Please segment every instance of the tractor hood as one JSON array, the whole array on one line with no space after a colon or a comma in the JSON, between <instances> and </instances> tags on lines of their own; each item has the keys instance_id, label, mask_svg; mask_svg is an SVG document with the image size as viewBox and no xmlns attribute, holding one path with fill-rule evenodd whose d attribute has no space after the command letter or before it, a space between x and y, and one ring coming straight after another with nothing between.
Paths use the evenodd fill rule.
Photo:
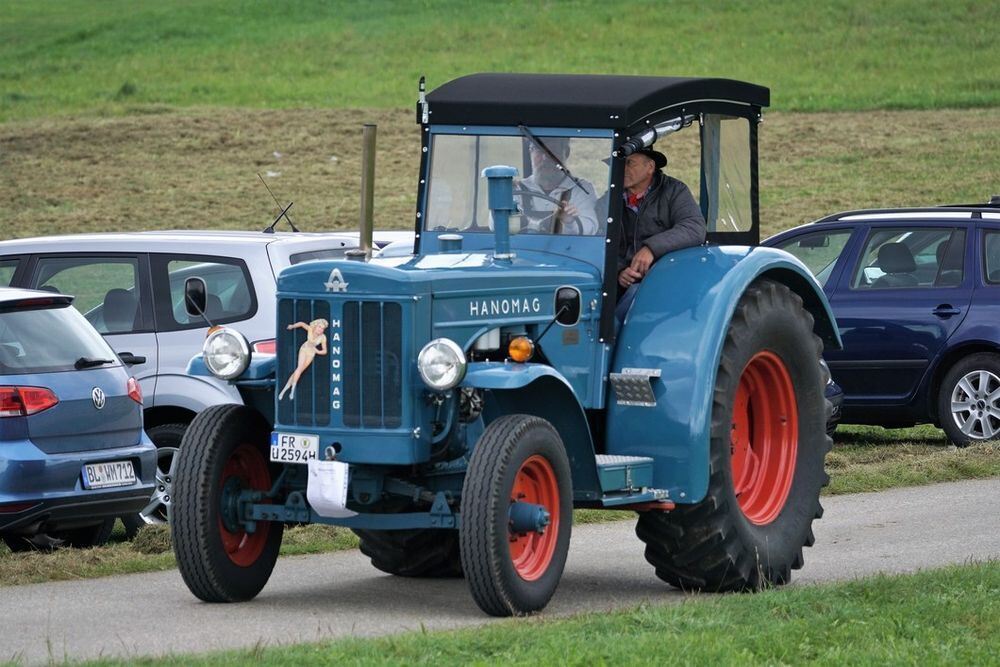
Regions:
<instances>
[{"instance_id":1,"label":"tractor hood","mask_svg":"<svg viewBox=\"0 0 1000 667\"><path fill-rule=\"evenodd\" d=\"M596 268L584 262L543 252L522 251L510 261L496 260L491 252L474 251L431 254L405 258L377 259L367 262L341 260L303 263L285 270L278 277L279 296L297 298L322 296L367 300L374 297L383 300L429 300L433 306L432 321L437 335L454 328L468 329L468 335L487 326L512 321L540 321L553 318L556 289L570 285L580 291L586 305L600 294L600 275Z\"/></svg>"}]
</instances>

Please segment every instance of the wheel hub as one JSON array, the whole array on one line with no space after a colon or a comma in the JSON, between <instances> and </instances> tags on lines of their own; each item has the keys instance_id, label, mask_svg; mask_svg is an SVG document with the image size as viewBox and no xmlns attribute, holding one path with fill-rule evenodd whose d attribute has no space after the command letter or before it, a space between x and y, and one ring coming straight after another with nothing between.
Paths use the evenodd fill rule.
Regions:
<instances>
[{"instance_id":1,"label":"wheel hub","mask_svg":"<svg viewBox=\"0 0 1000 667\"><path fill-rule=\"evenodd\" d=\"M975 370L964 375L953 388L951 398L951 411L953 421L963 434L974 440L990 439L1000 435L1000 377L989 371Z\"/></svg>"},{"instance_id":2,"label":"wheel hub","mask_svg":"<svg viewBox=\"0 0 1000 667\"><path fill-rule=\"evenodd\" d=\"M524 461L516 474L511 491L508 528L508 539L511 559L515 570L522 579L529 581L537 580L544 575L554 555L559 531L559 488L555 472L547 459L539 455L533 455Z\"/></svg>"},{"instance_id":3,"label":"wheel hub","mask_svg":"<svg viewBox=\"0 0 1000 667\"><path fill-rule=\"evenodd\" d=\"M770 523L782 512L793 481L798 442L798 414L794 386L783 361L775 353L763 351L756 354L748 363L741 376L734 401L731 434L731 469L734 493L741 510L752 523L763 526Z\"/></svg>"}]
</instances>

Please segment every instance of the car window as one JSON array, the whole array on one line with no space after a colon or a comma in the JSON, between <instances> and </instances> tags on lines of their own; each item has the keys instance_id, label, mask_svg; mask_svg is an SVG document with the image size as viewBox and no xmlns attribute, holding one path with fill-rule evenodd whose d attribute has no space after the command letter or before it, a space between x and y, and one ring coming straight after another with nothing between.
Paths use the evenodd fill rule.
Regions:
<instances>
[{"instance_id":1,"label":"car window","mask_svg":"<svg viewBox=\"0 0 1000 667\"><path fill-rule=\"evenodd\" d=\"M852 289L891 289L925 287L955 287L963 281L964 273L965 229L912 227L907 228L873 229L858 262L852 282Z\"/></svg>"},{"instance_id":2,"label":"car window","mask_svg":"<svg viewBox=\"0 0 1000 667\"><path fill-rule=\"evenodd\" d=\"M205 281L207 289L206 310L205 314L212 323L229 322L250 317L256 308L248 273L244 264L239 260L221 261L217 258L184 256L183 258L166 258L166 269L169 286L169 317L176 327L207 326L201 317L188 315L184 302L184 289L187 278L198 277Z\"/></svg>"},{"instance_id":3,"label":"car window","mask_svg":"<svg viewBox=\"0 0 1000 667\"><path fill-rule=\"evenodd\" d=\"M117 357L104 340L84 320L82 315L69 306L56 308L0 309L0 373L36 373L74 370L76 362L81 358L94 360L107 359L110 363L105 366L120 365Z\"/></svg>"},{"instance_id":4,"label":"car window","mask_svg":"<svg viewBox=\"0 0 1000 667\"><path fill-rule=\"evenodd\" d=\"M984 240L984 261L986 281L991 284L996 284L1000 283L1000 231L987 231Z\"/></svg>"},{"instance_id":5,"label":"car window","mask_svg":"<svg viewBox=\"0 0 1000 667\"><path fill-rule=\"evenodd\" d=\"M17 268L19 260L14 259L12 260L0 260L0 286L10 286L14 274Z\"/></svg>"},{"instance_id":6,"label":"car window","mask_svg":"<svg viewBox=\"0 0 1000 667\"><path fill-rule=\"evenodd\" d=\"M293 254L289 256L289 262L291 266L302 262L329 259L344 259L346 252L351 248L342 247L336 248L322 249L302 252Z\"/></svg>"},{"instance_id":7,"label":"car window","mask_svg":"<svg viewBox=\"0 0 1000 667\"><path fill-rule=\"evenodd\" d=\"M73 304L101 334L129 333L137 329L140 318L138 283L138 260L134 257L42 257L37 264L32 286L38 289L72 295L76 297Z\"/></svg>"},{"instance_id":8,"label":"car window","mask_svg":"<svg viewBox=\"0 0 1000 667\"><path fill-rule=\"evenodd\" d=\"M788 252L798 258L814 274L821 285L825 285L829 279L837 260L849 239L852 231L848 230L831 230L814 232L801 235L781 243L777 247Z\"/></svg>"}]
</instances>

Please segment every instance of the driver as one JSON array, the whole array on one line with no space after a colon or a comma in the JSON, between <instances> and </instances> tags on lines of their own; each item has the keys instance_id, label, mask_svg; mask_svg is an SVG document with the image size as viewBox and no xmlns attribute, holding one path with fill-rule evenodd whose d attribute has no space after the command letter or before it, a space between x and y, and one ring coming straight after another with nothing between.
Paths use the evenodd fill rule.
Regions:
<instances>
[{"instance_id":1,"label":"driver","mask_svg":"<svg viewBox=\"0 0 1000 667\"><path fill-rule=\"evenodd\" d=\"M586 179L571 179L549 155L532 141L528 141L532 170L531 175L521 180L518 187L525 192L520 193L525 229L547 233L594 235L599 231L596 213L596 198L594 186ZM547 137L537 139L565 164L570 154L570 139L566 137ZM528 194L537 192L539 196Z\"/></svg>"}]
</instances>

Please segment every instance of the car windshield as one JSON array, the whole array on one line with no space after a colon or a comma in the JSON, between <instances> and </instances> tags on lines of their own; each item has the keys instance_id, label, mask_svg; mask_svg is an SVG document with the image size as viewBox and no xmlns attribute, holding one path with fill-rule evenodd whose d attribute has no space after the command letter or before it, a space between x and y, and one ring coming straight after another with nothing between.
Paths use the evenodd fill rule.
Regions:
<instances>
[{"instance_id":1,"label":"car windshield","mask_svg":"<svg viewBox=\"0 0 1000 667\"><path fill-rule=\"evenodd\" d=\"M53 372L74 370L79 359L89 360L93 366L110 366L119 364L117 357L101 336L86 321L76 309L68 305L61 307L18 310L0 310L0 374L16 374ZM108 360L112 363L98 364L99 360Z\"/></svg>"},{"instance_id":2,"label":"car windshield","mask_svg":"<svg viewBox=\"0 0 1000 667\"><path fill-rule=\"evenodd\" d=\"M548 136L535 128L529 132L507 135L435 134L432 139L429 189L427 195L425 229L432 231L490 232L492 225L488 204L486 180L481 174L486 167L501 165L516 167L518 173L514 183L515 202L520 209L510 220L511 233L603 235L608 211L607 192L610 179L610 167L606 161L612 152L610 137Z\"/></svg>"}]
</instances>

